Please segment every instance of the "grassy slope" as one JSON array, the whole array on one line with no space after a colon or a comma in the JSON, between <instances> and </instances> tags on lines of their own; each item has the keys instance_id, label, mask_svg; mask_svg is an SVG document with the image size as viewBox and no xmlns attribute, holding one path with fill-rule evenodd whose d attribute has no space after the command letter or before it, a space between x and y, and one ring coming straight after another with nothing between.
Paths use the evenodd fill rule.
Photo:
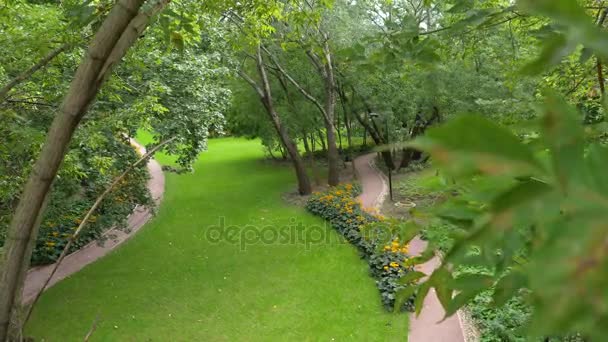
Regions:
<instances>
[{"instance_id":1,"label":"grassy slope","mask_svg":"<svg viewBox=\"0 0 608 342\"><path fill-rule=\"evenodd\" d=\"M225 216L227 223L242 226L246 224L271 224L275 227L291 224L290 218L307 225L323 225L321 221L300 209L283 204L279 196L293 181L290 170L261 162L262 150L258 142L233 139L211 140L209 153L203 154L196 166L196 173L184 175L167 174L167 193L157 217L123 247L49 290L42 298L26 333L51 341L81 341L97 315L100 319L93 341L138 341L325 340L406 340L407 315L386 314L381 307L379 296L365 264L351 247L337 242L337 235L329 227L325 228L331 241L314 246L307 252L303 245L253 245L242 252L237 245L212 243L205 238L205 229L217 223L219 216Z\"/></svg>"}]
</instances>

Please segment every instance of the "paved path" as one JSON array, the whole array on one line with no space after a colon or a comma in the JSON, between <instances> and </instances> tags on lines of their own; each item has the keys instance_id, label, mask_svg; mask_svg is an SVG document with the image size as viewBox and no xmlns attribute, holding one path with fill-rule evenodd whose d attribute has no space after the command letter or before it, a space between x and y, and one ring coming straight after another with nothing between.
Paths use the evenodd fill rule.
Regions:
<instances>
[{"instance_id":1,"label":"paved path","mask_svg":"<svg viewBox=\"0 0 608 342\"><path fill-rule=\"evenodd\" d=\"M127 219L127 231L112 229L105 233L108 238L101 247L95 240L79 250L67 256L63 261L49 283L49 288L58 282L82 269L87 265L104 256L112 250L132 236L152 217L152 212L148 209L139 205ZM41 289L49 275L52 271L54 264L36 267L29 270L27 274L23 294L23 302L27 303L33 300L35 295ZM160 203L164 190L164 185L165 181L161 166L155 160L151 159L147 165L150 175L150 179L147 185L153 199L157 205ZM131 139L131 143L138 149L141 154L145 154L145 148Z\"/></svg>"},{"instance_id":2,"label":"paved path","mask_svg":"<svg viewBox=\"0 0 608 342\"><path fill-rule=\"evenodd\" d=\"M420 316L410 315L410 330L408 340L412 342L464 342L465 340L458 315L454 315L444 321L439 323L443 318L445 313L435 293L434 289L431 290L425 299L423 309ZM364 207L379 209L387 194L387 186L383 174L373 165L376 153L372 153L356 158L354 162L358 179L361 184L363 189L362 193L359 197ZM416 237L410 244L409 251L414 255L422 253L426 247L426 242ZM425 273L429 274L440 265L440 259L436 257L424 264L420 265L420 270Z\"/></svg>"}]
</instances>

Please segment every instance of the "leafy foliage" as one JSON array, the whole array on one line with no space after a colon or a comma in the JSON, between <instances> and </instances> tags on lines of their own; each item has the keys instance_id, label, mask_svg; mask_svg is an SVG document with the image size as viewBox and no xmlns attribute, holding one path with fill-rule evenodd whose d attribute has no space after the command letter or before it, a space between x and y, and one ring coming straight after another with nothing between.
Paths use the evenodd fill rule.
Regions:
<instances>
[{"instance_id":1,"label":"leafy foliage","mask_svg":"<svg viewBox=\"0 0 608 342\"><path fill-rule=\"evenodd\" d=\"M599 270L606 266L606 259L600 249L606 238L600 223L606 209L603 203L605 184L600 161L606 154L605 148L596 144L586 145L581 124L581 115L554 96L548 95L545 107L545 113L540 124L542 154L536 153L503 128L478 117L464 117L433 130L425 137L414 142L415 147L428 151L438 163L457 164L454 175L471 175L491 179L497 184L504 184L505 177L513 179L506 188L498 185L495 189L483 188L490 193L471 194L469 199L458 198L449 202L450 211L443 213L444 217L453 218L466 233L447 252L444 264L435 274L448 274L450 281L434 284L438 291L462 291L452 300L442 302L449 313L467 302L458 300L462 295L472 299L479 293L494 286L493 297L495 304L500 305L510 298L519 296L526 289L524 297L533 307L529 328L532 336L570 335L576 332L594 339L605 334L603 327L593 323L603 316L598 295L606 285ZM447 267L448 262L462 265L483 266L489 270L492 281L485 283L475 283L465 288L456 288L453 284L469 274L463 274L454 278ZM462 134L467 128L484 127L473 140L463 138ZM490 197L488 205L472 198Z\"/></svg>"}]
</instances>

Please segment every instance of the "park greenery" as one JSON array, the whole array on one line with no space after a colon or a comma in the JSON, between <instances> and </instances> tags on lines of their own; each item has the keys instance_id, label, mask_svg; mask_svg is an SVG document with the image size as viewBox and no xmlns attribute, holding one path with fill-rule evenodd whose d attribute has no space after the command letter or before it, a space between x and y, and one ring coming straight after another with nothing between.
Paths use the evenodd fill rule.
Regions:
<instances>
[{"instance_id":1,"label":"park greenery","mask_svg":"<svg viewBox=\"0 0 608 342\"><path fill-rule=\"evenodd\" d=\"M148 299L170 296L155 307L164 315L156 317L140 302L122 292L111 313L113 323L100 323L98 334L105 339L124 339L131 336L184 340L197 339L199 318L216 327L206 331L205 339L247 339L232 330L245 329L269 338L309 339L346 337L361 319L389 327L357 330L357 338L375 340L406 334L407 315L391 315L372 306L379 295L387 311L400 312L403 306L419 314L424 299L433 288L448 316L463 308L471 311L485 341L564 340L601 341L608 333L607 229L608 183L603 174L608 164L604 63L608 55L608 3L602 0L91 0L0 0L0 209L0 341L22 341L29 333L39 338L85 335L100 306L117 290L111 269L175 268L172 279L157 273L136 273L120 281L124 289L149 293ZM305 209L332 223L332 238L350 241L365 260L381 294L347 281L361 282L361 268L346 245L328 242L309 257L284 246L267 253L257 246L246 261L202 240L192 222L212 223L208 216L220 213L245 225L258 210L282 225L290 214L312 224L321 221L280 202L281 192L304 197ZM50 291L33 311L20 303L25 276L30 266L54 263L66 248L68 253L102 237L109 228L125 226L126 217L137 205L154 206L147 189L148 173L132 143L133 138L158 152L167 174L167 198L151 228L129 245ZM405 219L387 218L367 212L354 200L358 190L346 174L354 157L373 148L380 155L377 161L387 173L433 168L425 177L410 177L402 190L412 201L427 200L426 208L414 208ZM257 274L279 265L258 259L266 253L294 264L267 274L286 292L274 299ZM242 279L224 287L247 293L231 302L216 292L227 279L220 267L244 266ZM281 320L271 315L256 316L263 324L250 326L232 322L260 308L280 311ZM420 256L407 255L407 242L419 234L429 240L429 249ZM306 281L327 280L328 289L306 304ZM443 265L427 276L414 268L440 253ZM281 329L304 317L317 331L281 333ZM192 260L212 258L215 264L200 274L193 270ZM88 293L77 292L79 280L97 289ZM153 289L142 288L141 277L152 281ZM256 165L252 160L266 157L274 162ZM186 226L182 236L168 228ZM64 295L79 305L67 307ZM148 316L145 324L134 320L140 315ZM215 286L204 290L207 276ZM114 189L115 179L129 169Z\"/></svg>"}]
</instances>

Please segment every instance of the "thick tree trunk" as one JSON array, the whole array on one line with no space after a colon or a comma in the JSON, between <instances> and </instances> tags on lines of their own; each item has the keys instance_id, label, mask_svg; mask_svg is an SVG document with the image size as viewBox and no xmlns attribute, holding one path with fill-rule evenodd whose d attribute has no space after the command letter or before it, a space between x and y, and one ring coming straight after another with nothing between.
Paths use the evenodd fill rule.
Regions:
<instances>
[{"instance_id":1,"label":"thick tree trunk","mask_svg":"<svg viewBox=\"0 0 608 342\"><path fill-rule=\"evenodd\" d=\"M340 181L339 174L340 155L336 143L336 137L334 123L336 99L336 84L333 65L332 55L329 46L327 33L325 36L325 42L323 47L325 60L324 66L325 70L324 74L325 78L325 122L328 150L328 183L330 186L334 186L338 185Z\"/></svg>"},{"instance_id":2,"label":"thick tree trunk","mask_svg":"<svg viewBox=\"0 0 608 342\"><path fill-rule=\"evenodd\" d=\"M311 193L312 189L308 175L305 166L294 142L289 135L286 127L283 125L279 115L274 107L271 89L263 59L260 46L258 46L256 57L256 62L257 68L262 84L262 88L259 87L255 81L242 71L240 73L241 77L247 81L257 92L276 131L283 147L284 147L292 162L296 174L298 185L298 192L302 195L306 195Z\"/></svg>"},{"instance_id":3,"label":"thick tree trunk","mask_svg":"<svg viewBox=\"0 0 608 342\"><path fill-rule=\"evenodd\" d=\"M284 76L311 102L318 108L323 117L327 140L328 164L328 185L334 186L339 184L339 163L340 157L337 149L336 142L334 125L335 99L335 82L331 57L327 35L325 35L325 42L323 48L325 64L320 63L318 56L310 50L306 52L313 64L317 69L324 81L326 96L324 105L307 91L290 75L285 70L279 62L269 50L262 46L262 48L272 60L280 73Z\"/></svg>"},{"instance_id":4,"label":"thick tree trunk","mask_svg":"<svg viewBox=\"0 0 608 342\"><path fill-rule=\"evenodd\" d=\"M145 0L120 0L112 9L102 24L90 45L86 55L76 73L69 89L51 126L42 149L26 184L7 234L4 250L0 288L0 341L6 341L12 314L20 305L19 298L31 255L31 245L36 237L38 224L45 207L46 199L74 132L111 70L120 60L145 29L153 12L161 10L168 1L162 1L146 13L137 13Z\"/></svg>"},{"instance_id":5,"label":"thick tree trunk","mask_svg":"<svg viewBox=\"0 0 608 342\"><path fill-rule=\"evenodd\" d=\"M338 150L336 144L336 137L334 128L332 123L327 124L326 122L326 127L328 163L328 184L331 186L335 186L339 184L339 168L340 158Z\"/></svg>"}]
</instances>

